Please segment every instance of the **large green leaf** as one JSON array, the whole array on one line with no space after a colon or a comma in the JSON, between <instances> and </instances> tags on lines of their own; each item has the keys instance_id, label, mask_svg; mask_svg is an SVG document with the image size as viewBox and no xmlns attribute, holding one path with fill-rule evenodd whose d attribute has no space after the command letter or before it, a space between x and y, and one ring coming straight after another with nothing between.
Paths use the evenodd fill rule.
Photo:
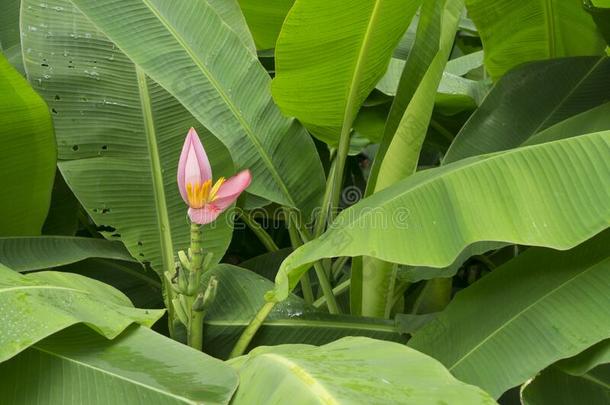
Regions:
<instances>
[{"instance_id":1,"label":"large green leaf","mask_svg":"<svg viewBox=\"0 0 610 405\"><path fill-rule=\"evenodd\" d=\"M431 60L399 122L395 132L391 138L382 160L379 164L379 171L375 184L368 184L377 192L411 175L416 171L420 153L427 131L429 122L433 112L435 96L452 48L459 19L463 11L463 0L449 0L444 2L438 2L434 14L438 16L438 42L433 45L436 52ZM409 79L403 76L402 80Z\"/></svg>"},{"instance_id":2,"label":"large green leaf","mask_svg":"<svg viewBox=\"0 0 610 405\"><path fill-rule=\"evenodd\" d=\"M246 47L254 54L256 54L256 49L254 40L251 34L239 4L239 0L206 0L208 4L238 36Z\"/></svg>"},{"instance_id":3,"label":"large green leaf","mask_svg":"<svg viewBox=\"0 0 610 405\"><path fill-rule=\"evenodd\" d=\"M418 147L408 148L408 163L404 166L394 158L387 162L385 157L402 122L402 134L404 139L405 129L409 127L413 128L411 132L417 136L427 129L429 117L425 112L431 108L434 95L438 86L437 76L447 58L445 56L452 46L455 33L455 19L463 5L463 0L432 0L424 3L420 12L415 41L402 70L397 83L396 94L392 104L384 130L383 138L373 164L369 178L366 191L367 196L377 190L377 181L382 165L395 167L398 174L385 184L391 184L398 178L404 178L404 172L411 174L414 156L420 156ZM398 140L394 145L394 155L399 154L405 147L399 147ZM416 94L418 95L419 102L411 103ZM423 113L421 119L416 113Z\"/></svg>"},{"instance_id":4,"label":"large green leaf","mask_svg":"<svg viewBox=\"0 0 610 405\"><path fill-rule=\"evenodd\" d=\"M584 0L584 6L589 13L590 13L607 43L610 45L610 0Z\"/></svg>"},{"instance_id":5,"label":"large green leaf","mask_svg":"<svg viewBox=\"0 0 610 405\"><path fill-rule=\"evenodd\" d=\"M82 208L73 192L69 188L59 170L57 168L51 198L51 202L48 214L42 229L43 235L55 235L74 236L79 229L80 222L78 217L82 215Z\"/></svg>"},{"instance_id":6,"label":"large green leaf","mask_svg":"<svg viewBox=\"0 0 610 405\"><path fill-rule=\"evenodd\" d=\"M134 257L143 262L150 262L157 272L173 268L175 251L189 247L189 227L185 204L181 200L176 183L177 162L188 128L197 124L195 118L168 93L149 79L79 11L68 0L55 0L44 3L25 0L22 15L24 25L40 28L23 33L26 69L30 80L52 109L58 140L60 168L65 179L89 214L107 237L120 239ZM226 216L203 229L204 245L219 261L231 240L232 222ZM210 134L198 125L216 177L233 175L234 170L228 151Z\"/></svg>"},{"instance_id":7,"label":"large green leaf","mask_svg":"<svg viewBox=\"0 0 610 405\"><path fill-rule=\"evenodd\" d=\"M163 314L164 310L142 310L134 308L128 298L114 288L94 280L74 274L53 272L40 272L24 276L0 264L0 306L3 318L3 326L0 330L0 361L6 360L40 340L56 332L78 323L83 323L107 338L112 339L133 322L149 326L158 320Z\"/></svg>"},{"instance_id":8,"label":"large green leaf","mask_svg":"<svg viewBox=\"0 0 610 405\"><path fill-rule=\"evenodd\" d=\"M382 139L384 128L388 113L388 106L384 104L379 105L362 107L358 113L353 125L354 132L351 137L351 145L358 146L357 139L367 143L379 143ZM359 149L357 153L361 153Z\"/></svg>"},{"instance_id":9,"label":"large green leaf","mask_svg":"<svg viewBox=\"0 0 610 405\"><path fill-rule=\"evenodd\" d=\"M124 293L137 308L164 308L161 282L158 274L148 267L144 267L141 263L99 258L90 258L85 260L58 267L56 271L67 272L78 274L97 280L110 285Z\"/></svg>"},{"instance_id":10,"label":"large green leaf","mask_svg":"<svg viewBox=\"0 0 610 405\"><path fill-rule=\"evenodd\" d=\"M288 343L302 343L318 345L325 344L346 336L364 336L378 339L405 342L407 337L403 332L414 321L408 320L398 322L369 318L313 312L312 308L307 307L299 297L291 296L289 300L275 307L256 334L249 347L252 348L263 345L272 345ZM218 265L206 278L213 274L218 280L218 289L216 298L205 319L204 334L204 350L218 358L226 358L242 332L264 303L264 293L274 286L270 281L254 273L238 267L227 265Z\"/></svg>"},{"instance_id":11,"label":"large green leaf","mask_svg":"<svg viewBox=\"0 0 610 405\"><path fill-rule=\"evenodd\" d=\"M464 76L476 69L480 69L483 65L484 57L484 51L480 50L461 56L455 58L449 61L446 66L445 71L448 73L459 76Z\"/></svg>"},{"instance_id":12,"label":"large green leaf","mask_svg":"<svg viewBox=\"0 0 610 405\"><path fill-rule=\"evenodd\" d=\"M610 339L606 339L590 347L586 350L574 357L562 360L557 363L557 367L569 374L578 376L583 374L601 364L610 363Z\"/></svg>"},{"instance_id":13,"label":"large green leaf","mask_svg":"<svg viewBox=\"0 0 610 405\"><path fill-rule=\"evenodd\" d=\"M0 15L0 50L12 65L21 72L23 72L23 63L21 53L19 21L19 12L21 0L3 0L2 11Z\"/></svg>"},{"instance_id":14,"label":"large green leaf","mask_svg":"<svg viewBox=\"0 0 610 405\"><path fill-rule=\"evenodd\" d=\"M591 17L584 9L582 0L466 0L469 15L477 26L485 51L485 65L492 78L497 79L512 68L525 62L569 56L600 55L605 45Z\"/></svg>"},{"instance_id":15,"label":"large green leaf","mask_svg":"<svg viewBox=\"0 0 610 405\"><path fill-rule=\"evenodd\" d=\"M14 46L19 44L19 10L20 0L5 0L3 3L3 12L0 18L0 49L4 52Z\"/></svg>"},{"instance_id":16,"label":"large green leaf","mask_svg":"<svg viewBox=\"0 0 610 405\"><path fill-rule=\"evenodd\" d=\"M284 113L296 117L308 127L316 136L330 144L337 144L340 134L349 131L358 110L385 71L395 47L408 26L422 0L359 0L348 3L342 0L297 0L286 18L276 45L276 76L272 84L273 96Z\"/></svg>"},{"instance_id":17,"label":"large green leaf","mask_svg":"<svg viewBox=\"0 0 610 405\"><path fill-rule=\"evenodd\" d=\"M273 280L282 262L293 250L292 248L285 248L274 252L268 252L258 256L256 256L240 263L239 264L240 267L250 270L270 280Z\"/></svg>"},{"instance_id":18,"label":"large green leaf","mask_svg":"<svg viewBox=\"0 0 610 405\"><path fill-rule=\"evenodd\" d=\"M94 257L130 261L134 260L119 242L109 241L98 239L79 237L43 236L39 237L18 237L0 238L0 262L16 271L29 271L57 267Z\"/></svg>"},{"instance_id":19,"label":"large green leaf","mask_svg":"<svg viewBox=\"0 0 610 405\"><path fill-rule=\"evenodd\" d=\"M252 33L257 48L263 50L275 48L276 41L285 18L295 0L268 0L263 3L258 0L238 0L240 6L246 19L248 25Z\"/></svg>"},{"instance_id":20,"label":"large green leaf","mask_svg":"<svg viewBox=\"0 0 610 405\"><path fill-rule=\"evenodd\" d=\"M406 31L403 35L393 53L393 58L398 58L403 60L407 59L414 46L417 28L419 24L420 17L422 10L420 9L413 18L409 26Z\"/></svg>"},{"instance_id":21,"label":"large green leaf","mask_svg":"<svg viewBox=\"0 0 610 405\"><path fill-rule=\"evenodd\" d=\"M327 257L364 255L402 264L444 267L450 265L464 248L478 241L494 241L568 249L587 239L610 225L610 163L607 158L610 148L610 131L606 131L464 160L445 166L420 172L363 200L342 212L323 236L302 246L285 260L276 278L276 290L268 299L283 300L311 262Z\"/></svg>"},{"instance_id":22,"label":"large green leaf","mask_svg":"<svg viewBox=\"0 0 610 405\"><path fill-rule=\"evenodd\" d=\"M503 77L492 90L478 110L474 113L461 130L445 156L444 164L475 155L509 149L520 145L537 133L559 122L607 102L610 89L610 58L581 57L579 58L568 58L532 63L512 71ZM579 132L573 135L583 134Z\"/></svg>"},{"instance_id":23,"label":"large green leaf","mask_svg":"<svg viewBox=\"0 0 610 405\"><path fill-rule=\"evenodd\" d=\"M443 112L452 113L459 111L458 107L467 108L473 108L481 104L487 92L489 85L484 81L477 81L462 77L461 75L450 72L448 66L443 73L436 95L435 104L436 108L440 108ZM377 89L388 95L395 95L397 91L400 79L405 66L406 62L397 58L392 58L385 74L376 86Z\"/></svg>"},{"instance_id":24,"label":"large green leaf","mask_svg":"<svg viewBox=\"0 0 610 405\"><path fill-rule=\"evenodd\" d=\"M410 341L409 345L439 360L459 379L481 387L496 397L508 389L523 382L559 359L575 355L590 346L610 336L608 293L610 289L610 231L606 231L589 241L569 251L563 252L533 247L460 293L438 317L416 333Z\"/></svg>"},{"instance_id":25,"label":"large green leaf","mask_svg":"<svg viewBox=\"0 0 610 405\"><path fill-rule=\"evenodd\" d=\"M562 121L542 131L537 133L524 142L523 145L532 145L562 139L573 136L606 130L610 130L610 102L609 102L573 116Z\"/></svg>"},{"instance_id":26,"label":"large green leaf","mask_svg":"<svg viewBox=\"0 0 610 405\"><path fill-rule=\"evenodd\" d=\"M0 364L0 395L6 403L16 405L37 403L53 405L72 405L143 404L154 405L183 404L228 404L238 382L236 374L231 368L219 361L143 327L132 327L113 340L108 340L84 328L74 327L45 339L9 361Z\"/></svg>"},{"instance_id":27,"label":"large green leaf","mask_svg":"<svg viewBox=\"0 0 610 405\"><path fill-rule=\"evenodd\" d=\"M111 285L125 294L138 308L162 308L161 297L161 286L158 275L131 257L120 242L89 238L41 236L33 238L14 237L6 238L0 238L0 262L15 271L24 272L43 269L54 268L58 271L76 273Z\"/></svg>"},{"instance_id":28,"label":"large green leaf","mask_svg":"<svg viewBox=\"0 0 610 405\"><path fill-rule=\"evenodd\" d=\"M522 388L521 395L523 405L563 405L586 404L606 404L610 403L610 365L605 365L579 376L574 376L563 372L559 369L555 367L551 367L543 372Z\"/></svg>"},{"instance_id":29,"label":"large green leaf","mask_svg":"<svg viewBox=\"0 0 610 405\"><path fill-rule=\"evenodd\" d=\"M4 196L0 201L0 235L39 235L49 208L51 193L55 174L56 154L52 122L47 107L42 99L35 93L27 82L9 63L0 53L0 185Z\"/></svg>"},{"instance_id":30,"label":"large green leaf","mask_svg":"<svg viewBox=\"0 0 610 405\"><path fill-rule=\"evenodd\" d=\"M180 101L197 119L226 145L239 168L249 168L254 176L249 192L276 202L301 209L306 217L317 204L323 187L324 174L312 140L302 126L295 121L284 117L273 103L269 87L270 78L256 57L205 0L197 0L177 3L170 0L117 0L101 2L94 0L73 0L74 4L132 60L147 74ZM308 187L302 186L306 178Z\"/></svg>"},{"instance_id":31,"label":"large green leaf","mask_svg":"<svg viewBox=\"0 0 610 405\"><path fill-rule=\"evenodd\" d=\"M243 404L355 404L359 403L378 404L388 403L395 404L495 404L494 400L479 388L462 383L451 376L449 372L433 359L402 345L365 338L344 338L335 342L319 347L304 345L285 345L257 348L244 357L235 359L232 364L239 370L240 384L232 403L236 405Z\"/></svg>"},{"instance_id":32,"label":"large green leaf","mask_svg":"<svg viewBox=\"0 0 610 405\"><path fill-rule=\"evenodd\" d=\"M398 87L398 92L390 112L379 154L376 157L374 167L367 186L367 193L377 192L411 175L415 172L434 106L435 96L446 64L452 48L459 19L464 7L462 0L431 1L423 6L415 46L405 65ZM360 313L367 316L388 317L391 306L389 303L393 297L393 274L395 266L391 263L365 257L362 262L362 277L358 271L352 271L362 282L357 281L355 285L362 284L361 291L355 289L351 291L351 301L355 301L358 295L362 295ZM408 102L400 117L396 116L404 102ZM433 33L431 37L422 37L429 32ZM396 130L391 134L392 128Z\"/></svg>"}]
</instances>

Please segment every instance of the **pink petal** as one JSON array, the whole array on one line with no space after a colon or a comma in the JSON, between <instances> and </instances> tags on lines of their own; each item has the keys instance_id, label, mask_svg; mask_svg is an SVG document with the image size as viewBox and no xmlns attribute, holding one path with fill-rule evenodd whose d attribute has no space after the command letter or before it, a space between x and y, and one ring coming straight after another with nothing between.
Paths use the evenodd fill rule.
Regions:
<instances>
[{"instance_id":1,"label":"pink petal","mask_svg":"<svg viewBox=\"0 0 610 405\"><path fill-rule=\"evenodd\" d=\"M188 133L184 143L179 161L177 177L178 185L183 200L188 203L186 188L187 183L195 184L204 182L212 177L211 167L203 146L194 128L191 127Z\"/></svg>"},{"instance_id":2,"label":"pink petal","mask_svg":"<svg viewBox=\"0 0 610 405\"><path fill-rule=\"evenodd\" d=\"M250 184L252 179L251 174L249 170L243 170L223 183L216 194L216 199L211 203L222 211L229 207Z\"/></svg>"},{"instance_id":3,"label":"pink petal","mask_svg":"<svg viewBox=\"0 0 610 405\"><path fill-rule=\"evenodd\" d=\"M216 220L223 210L219 209L213 205L207 204L202 208L198 209L190 208L188 210L188 215L192 222L203 225L210 223Z\"/></svg>"}]
</instances>

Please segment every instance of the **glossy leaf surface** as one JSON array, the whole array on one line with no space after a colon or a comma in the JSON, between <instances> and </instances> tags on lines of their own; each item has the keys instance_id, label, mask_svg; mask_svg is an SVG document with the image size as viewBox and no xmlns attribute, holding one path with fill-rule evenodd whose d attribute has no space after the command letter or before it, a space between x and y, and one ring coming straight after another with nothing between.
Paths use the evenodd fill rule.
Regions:
<instances>
[{"instance_id":1,"label":"glossy leaf surface","mask_svg":"<svg viewBox=\"0 0 610 405\"><path fill-rule=\"evenodd\" d=\"M74 274L51 272L41 272L23 276L6 267L0 265L0 306L2 310L4 326L0 331L0 361L6 360L47 336L78 323L83 323L108 339L112 339L134 322L150 326L163 315L164 310L142 310L134 308L129 299L117 290L98 281Z\"/></svg>"},{"instance_id":2,"label":"glossy leaf surface","mask_svg":"<svg viewBox=\"0 0 610 405\"><path fill-rule=\"evenodd\" d=\"M271 98L268 74L252 52L206 1L200 0L179 3L169 0L114 0L101 3L94 0L73 0L74 4L132 60L150 77L166 89L228 148L238 169L250 169L254 177L249 192L279 203L302 210L305 216L317 205L323 186L324 174L313 143L304 128L294 120L284 117ZM302 187L303 178L308 178L309 187Z\"/></svg>"},{"instance_id":3,"label":"glossy leaf surface","mask_svg":"<svg viewBox=\"0 0 610 405\"><path fill-rule=\"evenodd\" d=\"M83 328L71 328L41 341L9 361L0 364L0 394L5 401L14 405L38 403L70 405L137 404L159 405L174 404L227 404L237 385L237 376L231 368L217 360L143 327L131 327L112 341Z\"/></svg>"},{"instance_id":4,"label":"glossy leaf surface","mask_svg":"<svg viewBox=\"0 0 610 405\"><path fill-rule=\"evenodd\" d=\"M610 58L584 57L580 58L568 58L532 63L516 69L504 76L491 91L483 103L462 128L444 158L444 163L453 162L470 156L510 149L521 145L534 135L562 121L607 102L610 89L610 81L606 80L610 72ZM584 132L577 131L572 135L579 135Z\"/></svg>"},{"instance_id":5,"label":"glossy leaf surface","mask_svg":"<svg viewBox=\"0 0 610 405\"><path fill-rule=\"evenodd\" d=\"M347 3L341 0L297 0L287 17L277 42L276 53L276 76L272 84L274 98L284 113L296 117L321 139L330 144L337 144L343 126L351 126L358 110L386 69L394 48L406 30L421 0L400 1L392 0L359 0Z\"/></svg>"},{"instance_id":6,"label":"glossy leaf surface","mask_svg":"<svg viewBox=\"0 0 610 405\"><path fill-rule=\"evenodd\" d=\"M459 294L438 317L415 334L409 345L438 359L459 379L481 387L497 398L507 389L523 382L559 359L575 355L592 345L610 336L610 325L606 321L610 316L607 291L610 286L610 232L606 231L570 251L561 252L548 249L532 248L496 270Z\"/></svg>"},{"instance_id":7,"label":"glossy leaf surface","mask_svg":"<svg viewBox=\"0 0 610 405\"><path fill-rule=\"evenodd\" d=\"M420 172L363 200L342 212L324 235L298 249L285 260L276 278L276 291L268 298L283 300L296 283L309 263L326 257L367 255L395 263L436 267L445 267L451 264L466 247L479 241L498 241L566 249L573 247L609 226L610 211L607 202L610 197L610 164L606 157L610 150L610 132L606 131L464 160L442 167Z\"/></svg>"},{"instance_id":8,"label":"glossy leaf surface","mask_svg":"<svg viewBox=\"0 0 610 405\"><path fill-rule=\"evenodd\" d=\"M400 344L378 341L371 339L350 337L319 347L304 345L283 345L272 347L261 347L254 350L244 358L237 358L233 362L239 373L240 385L233 400L235 405L260 403L273 404L344 404L361 403L364 397L367 403L418 404L437 404L441 402L453 404L494 404L493 399L480 389L458 381L435 360ZM269 385L268 381L277 381Z\"/></svg>"},{"instance_id":9,"label":"glossy leaf surface","mask_svg":"<svg viewBox=\"0 0 610 405\"><path fill-rule=\"evenodd\" d=\"M521 396L523 405L561 405L584 404L605 404L610 402L610 365L607 364L580 376L574 376L563 372L556 367L552 367L544 371L533 380L522 388Z\"/></svg>"},{"instance_id":10,"label":"glossy leaf surface","mask_svg":"<svg viewBox=\"0 0 610 405\"><path fill-rule=\"evenodd\" d=\"M95 257L128 261L134 261L121 243L99 239L75 237L40 236L42 237L20 237L0 238L0 262L16 271L28 271L52 268Z\"/></svg>"},{"instance_id":11,"label":"glossy leaf surface","mask_svg":"<svg viewBox=\"0 0 610 405\"><path fill-rule=\"evenodd\" d=\"M0 53L0 144L0 187L6 197L0 200L0 236L19 235L39 235L49 207L56 163L56 153L53 126L47 106L26 81L9 63L4 56Z\"/></svg>"},{"instance_id":12,"label":"glossy leaf surface","mask_svg":"<svg viewBox=\"0 0 610 405\"><path fill-rule=\"evenodd\" d=\"M164 89L150 79L69 1L55 0L44 3L24 0L23 19L25 25L36 28L24 33L25 61L29 80L51 106L57 135L61 172L81 203L106 237L122 241L133 256L143 262L150 262L157 272L172 268L175 251L187 248L189 241L187 207L180 197L176 181L176 170L181 149L189 126L196 126L202 136L216 176L229 176L235 172L230 156L222 144L200 126L192 115ZM205 247L220 260L231 238L232 222L224 215L212 226L204 228Z\"/></svg>"},{"instance_id":13,"label":"glossy leaf surface","mask_svg":"<svg viewBox=\"0 0 610 405\"><path fill-rule=\"evenodd\" d=\"M485 51L485 66L495 81L512 68L525 62L570 56L601 55L605 44L591 17L584 8L582 0L466 0L469 15L475 23L482 40Z\"/></svg>"},{"instance_id":14,"label":"glossy leaf surface","mask_svg":"<svg viewBox=\"0 0 610 405\"><path fill-rule=\"evenodd\" d=\"M334 315L316 312L296 296L291 296L288 300L276 306L255 336L250 346L252 348L262 345L274 345L288 343L302 343L318 345L325 344L346 336L362 336L405 343L406 337L402 330L409 327L411 321L397 322L377 319L343 315ZM204 332L204 345L206 352L221 358L227 358L231 349L241 333L260 308L265 303L264 293L273 287L273 283L256 274L239 267L227 265L219 265L211 272L219 281L217 297L205 319Z\"/></svg>"}]
</instances>

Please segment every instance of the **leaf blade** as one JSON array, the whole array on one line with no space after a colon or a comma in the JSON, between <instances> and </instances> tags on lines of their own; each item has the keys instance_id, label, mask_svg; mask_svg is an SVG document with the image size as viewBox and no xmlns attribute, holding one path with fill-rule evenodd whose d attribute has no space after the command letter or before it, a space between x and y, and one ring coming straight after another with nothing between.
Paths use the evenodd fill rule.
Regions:
<instances>
[{"instance_id":1,"label":"leaf blade","mask_svg":"<svg viewBox=\"0 0 610 405\"><path fill-rule=\"evenodd\" d=\"M91 279L74 274L47 272L35 273L24 276L0 265L0 305L7 309L3 311L4 321L7 326L0 331L0 362L10 358L40 340L56 332L78 323L84 323L92 329L109 339L113 338L134 322L150 326L163 315L164 310L141 310L133 308L131 302L121 293L109 286Z\"/></svg>"},{"instance_id":2,"label":"leaf blade","mask_svg":"<svg viewBox=\"0 0 610 405\"><path fill-rule=\"evenodd\" d=\"M318 345L325 344L346 336L364 336L379 339L404 343L407 336L401 331L410 324L410 320L404 322L386 321L379 319L321 313L315 312L296 296L291 296L288 301L276 306L267 318L250 343L249 348L289 343L302 343ZM216 267L204 276L204 283L212 274L218 281L217 295L204 320L204 347L206 352L220 358L228 358L231 350L242 332L265 302L264 293L273 287L273 283L256 274L239 267L222 264Z\"/></svg>"},{"instance_id":3,"label":"leaf blade","mask_svg":"<svg viewBox=\"0 0 610 405\"><path fill-rule=\"evenodd\" d=\"M251 169L254 177L249 192L289 206L301 208L306 214L313 209L323 185L323 173L312 142L303 129L295 121L283 117L273 104L268 87L269 77L254 55L247 49L239 38L204 0L178 4L164 0L129 0L129 5L122 1L101 4L90 0L75 0L75 4L154 80L161 85L186 106L195 117L222 141L230 151L238 167ZM307 175L311 178L311 186L307 188L300 187L300 179ZM135 32L130 24L125 24L125 18L140 25ZM148 46L150 38L155 38L160 46ZM127 6L131 12L126 15L120 10ZM294 159L295 150L299 151L300 159Z\"/></svg>"},{"instance_id":4,"label":"leaf blade","mask_svg":"<svg viewBox=\"0 0 610 405\"><path fill-rule=\"evenodd\" d=\"M466 0L469 15L477 26L485 51L485 66L495 81L510 69L525 62L569 56L601 55L604 47L603 40L597 31L592 19L585 10L580 1L544 0L529 1L525 0L512 1L508 0ZM578 32L577 39L574 32Z\"/></svg>"},{"instance_id":5,"label":"leaf blade","mask_svg":"<svg viewBox=\"0 0 610 405\"><path fill-rule=\"evenodd\" d=\"M480 154L505 150L519 146L536 134L556 124L607 102L606 94L610 91L610 85L606 79L610 71L610 59L606 57L578 57L531 63L508 73L499 81L486 98L480 107L471 117L457 135L442 162L448 163Z\"/></svg>"},{"instance_id":6,"label":"leaf blade","mask_svg":"<svg viewBox=\"0 0 610 405\"><path fill-rule=\"evenodd\" d=\"M45 3L24 0L22 15L24 26L36 28L23 33L24 57L29 80L48 103L53 113L58 142L60 172L105 238L122 240L133 257L142 262L149 262L158 273L172 269L174 251L188 247L189 235L185 204L179 196L175 180L178 160L186 132L191 125L197 127L209 153L215 175L230 176L235 172L231 158L224 146L197 123L194 117L159 85L143 75L141 69L132 62L68 0L55 0ZM206 225L204 235L205 246L219 260L229 244L232 232L232 222L222 215L213 227Z\"/></svg>"},{"instance_id":7,"label":"leaf blade","mask_svg":"<svg viewBox=\"0 0 610 405\"><path fill-rule=\"evenodd\" d=\"M436 404L442 401L453 404L491 404L496 403L489 396L477 387L466 385L452 378L448 372L433 359L399 344L364 338L345 338L320 347L304 345L285 345L257 348L248 355L233 361L234 366L238 368L241 382L234 399L234 404L263 403L269 398L277 398L279 402L289 401L299 404L322 402L332 404L360 402L364 396L371 403L403 403ZM278 385L263 384L264 380L281 378L284 384Z\"/></svg>"},{"instance_id":8,"label":"leaf blade","mask_svg":"<svg viewBox=\"0 0 610 405\"><path fill-rule=\"evenodd\" d=\"M358 110L385 70L394 49L420 4L419 0L400 2L392 0L360 0L351 4L348 11L342 1L301 1L297 0L289 12L277 42L276 51L276 76L271 84L274 98L284 113L296 117L321 139L333 145L337 143L343 126L351 126ZM343 19L336 18L339 13ZM339 36L343 41L336 41Z\"/></svg>"},{"instance_id":9,"label":"leaf blade","mask_svg":"<svg viewBox=\"0 0 610 405\"><path fill-rule=\"evenodd\" d=\"M525 405L542 405L550 403L560 405L567 405L577 403L583 403L600 404L610 402L610 382L607 377L608 371L608 365L605 365L606 371L600 370L598 377L594 372L580 376L575 376L564 373L555 367L551 367L545 370L532 381L523 386L521 390L522 403Z\"/></svg>"},{"instance_id":10,"label":"leaf blade","mask_svg":"<svg viewBox=\"0 0 610 405\"><path fill-rule=\"evenodd\" d=\"M3 213L0 217L0 236L20 235L39 235L49 208L55 170L56 158L55 138L51 118L45 103L16 70L12 67L4 56L0 53L0 129L0 170L3 174L0 178L0 185L8 197L0 200L0 209Z\"/></svg>"},{"instance_id":11,"label":"leaf blade","mask_svg":"<svg viewBox=\"0 0 610 405\"><path fill-rule=\"evenodd\" d=\"M113 340L109 341L83 328L74 327L43 340L11 360L0 364L0 373L3 377L0 383L0 394L13 404L24 404L43 399L47 403L79 404L136 403L144 401L149 404L192 404L196 403L227 404L237 385L237 377L231 368L212 358L143 327L132 327Z\"/></svg>"},{"instance_id":12,"label":"leaf blade","mask_svg":"<svg viewBox=\"0 0 610 405\"><path fill-rule=\"evenodd\" d=\"M570 248L608 227L610 215L606 202L609 197L610 167L603 155L610 150L610 132L606 131L459 161L449 165L420 172L363 200L342 212L328 231L322 237L299 248L284 261L276 278L276 290L268 298L282 300L295 284L308 264L322 258L340 256L370 256L394 263L442 268L451 264L463 249L477 241L497 241L562 249ZM577 186L584 194L565 192ZM565 166L556 166L557 161L566 162Z\"/></svg>"},{"instance_id":13,"label":"leaf blade","mask_svg":"<svg viewBox=\"0 0 610 405\"><path fill-rule=\"evenodd\" d=\"M10 268L19 272L45 269L69 264L89 258L96 257L128 261L135 261L119 242L80 237L66 237L42 236L40 237L18 237L0 238L0 262Z\"/></svg>"},{"instance_id":14,"label":"leaf blade","mask_svg":"<svg viewBox=\"0 0 610 405\"><path fill-rule=\"evenodd\" d=\"M442 314L415 334L409 345L429 354L441 361L459 378L482 387L496 397L505 390L524 381L559 359L574 355L610 335L610 327L601 320L610 316L605 292L610 285L610 258L605 248L610 238L610 232L606 231L591 240L569 251L560 252L547 249L533 248L504 265L456 297ZM459 333L455 328L457 322L466 313L472 314L473 309L477 311L477 326L473 328L474 319L459 326ZM437 345L445 338L453 341L452 352ZM570 333L556 333L568 327L572 328ZM548 339L541 344L537 338L544 335ZM502 288L509 279L512 288ZM507 304L501 309L497 306L501 302Z\"/></svg>"}]
</instances>

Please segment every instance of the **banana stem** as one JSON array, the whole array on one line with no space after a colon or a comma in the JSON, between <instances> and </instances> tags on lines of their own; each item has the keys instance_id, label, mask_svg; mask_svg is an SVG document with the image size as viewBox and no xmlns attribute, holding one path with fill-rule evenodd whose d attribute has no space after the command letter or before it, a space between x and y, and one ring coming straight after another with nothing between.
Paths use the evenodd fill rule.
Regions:
<instances>
[{"instance_id":1,"label":"banana stem","mask_svg":"<svg viewBox=\"0 0 610 405\"><path fill-rule=\"evenodd\" d=\"M229 358L233 358L242 355L248 347L254 336L260 327L275 305L275 302L266 302L251 321L242 334L233 349L229 357Z\"/></svg>"},{"instance_id":2,"label":"banana stem","mask_svg":"<svg viewBox=\"0 0 610 405\"><path fill-rule=\"evenodd\" d=\"M307 304L313 304L314 298L311 283L309 276L309 270L306 270L300 280L302 290L304 299ZM286 219L288 227L288 231L291 242L293 249L296 249L302 245L300 238L293 219L290 215L286 215Z\"/></svg>"},{"instance_id":3,"label":"banana stem","mask_svg":"<svg viewBox=\"0 0 610 405\"><path fill-rule=\"evenodd\" d=\"M192 279L197 285L190 287L199 292L199 284L201 279L203 260L202 234L200 225L192 223L190 232L191 234L191 241L190 250L191 252L189 272L195 276ZM193 310L193 305L195 301L195 296L190 296L187 300L189 308L186 308L189 320L187 334L187 344L197 350L201 351L203 344L203 320L204 312Z\"/></svg>"},{"instance_id":4,"label":"banana stem","mask_svg":"<svg viewBox=\"0 0 610 405\"><path fill-rule=\"evenodd\" d=\"M330 314L336 314L341 313L335 297L332 290L332 286L325 270L320 261L312 263L321 288L323 294L326 299L326 304ZM304 243L310 242L309 236L306 228L301 224L297 224L300 237Z\"/></svg>"}]
</instances>

